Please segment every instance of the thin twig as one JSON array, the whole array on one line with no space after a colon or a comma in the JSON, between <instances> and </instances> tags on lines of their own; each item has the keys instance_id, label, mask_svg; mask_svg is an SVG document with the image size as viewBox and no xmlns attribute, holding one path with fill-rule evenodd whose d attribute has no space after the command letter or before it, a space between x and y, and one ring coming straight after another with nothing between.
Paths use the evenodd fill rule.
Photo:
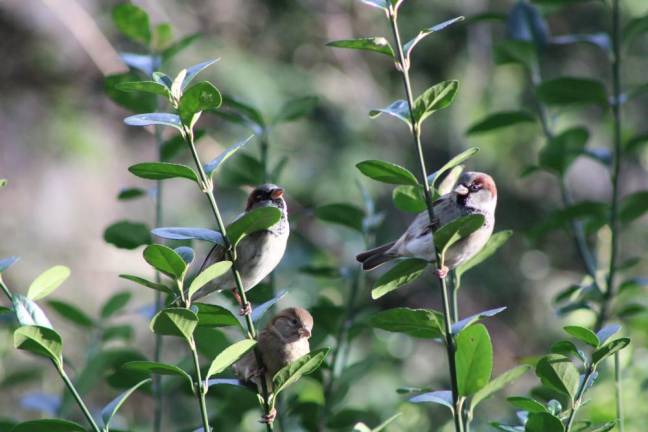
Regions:
<instances>
[{"instance_id":1,"label":"thin twig","mask_svg":"<svg viewBox=\"0 0 648 432\"><path fill-rule=\"evenodd\" d=\"M199 360L195 340L192 338L189 343L189 346L192 353L192 356L196 373L196 382L194 385L194 391L198 399L200 408L204 431L206 432L210 432L209 419L206 406L205 393L205 389L200 368Z\"/></svg>"},{"instance_id":2,"label":"thin twig","mask_svg":"<svg viewBox=\"0 0 648 432\"><path fill-rule=\"evenodd\" d=\"M95 421L87 407L76 389L74 385L67 375L62 365L57 364L53 359L52 362L67 387L73 396L77 403L87 420L90 424L95 432L101 432L101 430Z\"/></svg>"},{"instance_id":3,"label":"thin twig","mask_svg":"<svg viewBox=\"0 0 648 432\"><path fill-rule=\"evenodd\" d=\"M420 126L414 115L414 98L412 92L409 74L409 60L404 56L397 20L397 10L390 5L388 15L391 25L398 57L397 62L397 69L401 72L407 100L410 116L411 128L417 153L429 218L430 222L434 219L432 198L422 146ZM451 382L451 388L454 408L453 413L455 428L455 432L463 432L463 426L461 409L459 401L455 357L456 346L451 329L451 316L448 295L448 291L445 278L437 277L441 290L443 307L445 339ZM439 271L443 265L440 251L436 251L436 266Z\"/></svg>"}]
</instances>

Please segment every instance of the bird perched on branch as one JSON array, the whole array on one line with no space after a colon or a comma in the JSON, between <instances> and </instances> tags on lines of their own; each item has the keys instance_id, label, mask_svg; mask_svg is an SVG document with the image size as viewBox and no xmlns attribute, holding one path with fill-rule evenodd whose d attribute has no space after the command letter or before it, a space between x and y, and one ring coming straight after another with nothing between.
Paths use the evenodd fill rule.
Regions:
<instances>
[{"instance_id":1,"label":"bird perched on branch","mask_svg":"<svg viewBox=\"0 0 648 432\"><path fill-rule=\"evenodd\" d=\"M268 229L254 232L243 238L237 245L235 266L239 272L244 290L247 291L255 286L274 270L281 260L284 254L290 230L286 203L283 197L284 189L274 184L264 184L255 188L249 195L245 209L246 213L260 207L277 207L281 212L281 217L279 221ZM242 303L237 291L237 287L232 272L227 272L226 274L210 283L195 293L194 299L203 297L213 292L219 292L225 290L232 290L238 302ZM215 245L209 252L202 265L199 272L210 265L226 259L226 251L223 245ZM241 310L242 314L250 314L249 303L248 308Z\"/></svg>"},{"instance_id":2,"label":"bird perched on branch","mask_svg":"<svg viewBox=\"0 0 648 432\"><path fill-rule=\"evenodd\" d=\"M479 172L465 172L460 177L453 191L442 196L433 202L433 217L431 221L427 210L419 214L400 238L393 242L380 246L357 255L357 260L361 263L364 270L371 270L393 259L404 257L412 257L419 258L432 262L436 261L436 253L433 238L434 232L441 227L458 218L472 214L480 214L484 216L484 224L474 232L450 246L445 255L444 266L436 272L439 277L445 277L448 271L468 260L481 250L491 236L495 220L495 210L497 202L497 191L494 181L489 175Z\"/></svg>"},{"instance_id":3,"label":"bird perched on branch","mask_svg":"<svg viewBox=\"0 0 648 432\"><path fill-rule=\"evenodd\" d=\"M296 307L281 310L258 335L256 348L261 358L263 366L259 366L254 352L247 352L234 366L234 371L238 378L245 383L251 383L257 386L261 385L260 379L265 379L267 388L272 392L272 379L277 372L285 366L310 352L309 340L313 326L313 317L306 309ZM264 416L263 421L272 422L277 412L271 412L268 416Z\"/></svg>"}]
</instances>

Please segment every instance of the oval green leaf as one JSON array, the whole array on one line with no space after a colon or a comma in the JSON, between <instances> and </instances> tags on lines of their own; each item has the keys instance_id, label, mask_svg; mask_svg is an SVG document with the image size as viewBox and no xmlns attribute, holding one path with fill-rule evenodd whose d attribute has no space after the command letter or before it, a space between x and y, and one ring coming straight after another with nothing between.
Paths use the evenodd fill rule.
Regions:
<instances>
[{"instance_id":1,"label":"oval green leaf","mask_svg":"<svg viewBox=\"0 0 648 432\"><path fill-rule=\"evenodd\" d=\"M455 359L457 371L457 379L458 393L463 396L470 396L486 386L490 380L492 371L493 361L493 350L490 337L486 327L482 324L476 324L466 328L460 332L456 339L456 348Z\"/></svg>"},{"instance_id":2,"label":"oval green leaf","mask_svg":"<svg viewBox=\"0 0 648 432\"><path fill-rule=\"evenodd\" d=\"M311 373L317 370L324 361L330 350L330 348L326 347L311 352L301 357L283 368L276 373L273 378L273 388L275 389L274 394L275 396L292 384L298 381L303 376Z\"/></svg>"},{"instance_id":3,"label":"oval green leaf","mask_svg":"<svg viewBox=\"0 0 648 432\"><path fill-rule=\"evenodd\" d=\"M55 330L45 327L29 325L27 326L22 326L15 330L13 334L14 344L15 348L28 351L51 359L59 368L63 365L62 353L62 341L60 336Z\"/></svg>"},{"instance_id":4,"label":"oval green leaf","mask_svg":"<svg viewBox=\"0 0 648 432\"><path fill-rule=\"evenodd\" d=\"M150 228L147 225L143 223L124 220L115 223L106 228L104 232L104 240L108 243L112 244L118 248L131 250L143 245L151 244Z\"/></svg>"},{"instance_id":5,"label":"oval green leaf","mask_svg":"<svg viewBox=\"0 0 648 432\"><path fill-rule=\"evenodd\" d=\"M553 389L569 396L572 400L575 398L580 382L579 372L569 358L563 356L558 354L551 354L540 359L536 365L535 373L545 385Z\"/></svg>"},{"instance_id":6,"label":"oval green leaf","mask_svg":"<svg viewBox=\"0 0 648 432\"><path fill-rule=\"evenodd\" d=\"M365 215L364 211L351 204L341 203L334 203L321 206L315 209L315 216L319 219L323 221L344 226L352 229L361 233L364 232L363 222Z\"/></svg>"},{"instance_id":7,"label":"oval green leaf","mask_svg":"<svg viewBox=\"0 0 648 432\"><path fill-rule=\"evenodd\" d=\"M60 286L70 275L70 269L65 266L58 265L50 268L37 277L31 284L28 290L27 295L28 298L35 301L43 298L50 294Z\"/></svg>"},{"instance_id":8,"label":"oval green leaf","mask_svg":"<svg viewBox=\"0 0 648 432\"><path fill-rule=\"evenodd\" d=\"M187 267L187 265L181 256L172 249L166 246L157 244L146 246L143 253L144 259L153 267L170 277L180 280L184 277Z\"/></svg>"},{"instance_id":9,"label":"oval green leaf","mask_svg":"<svg viewBox=\"0 0 648 432\"><path fill-rule=\"evenodd\" d=\"M182 96L179 103L178 110L180 118L183 124L192 126L196 119L195 116L206 110L215 110L222 104L222 96L216 87L209 82L204 81L196 84L187 89Z\"/></svg>"},{"instance_id":10,"label":"oval green leaf","mask_svg":"<svg viewBox=\"0 0 648 432\"><path fill-rule=\"evenodd\" d=\"M415 176L410 171L403 167L392 163L379 160L369 160L358 163L356 166L365 176L384 183L392 184L418 186L418 182Z\"/></svg>"},{"instance_id":11,"label":"oval green leaf","mask_svg":"<svg viewBox=\"0 0 648 432\"><path fill-rule=\"evenodd\" d=\"M376 282L371 292L372 299L377 299L396 289L413 281L419 278L427 266L429 262L419 259L413 258L398 262L395 266L381 276Z\"/></svg>"},{"instance_id":12,"label":"oval green leaf","mask_svg":"<svg viewBox=\"0 0 648 432\"><path fill-rule=\"evenodd\" d=\"M147 162L133 165L128 168L130 172L139 177L142 178L154 180L161 180L175 178L184 178L198 182L197 177L194 171L189 167L184 165L164 162Z\"/></svg>"},{"instance_id":13,"label":"oval green leaf","mask_svg":"<svg viewBox=\"0 0 648 432\"><path fill-rule=\"evenodd\" d=\"M61 316L69 321L82 327L89 328L94 327L94 322L87 314L77 307L66 302L55 300L48 300L48 305Z\"/></svg>"},{"instance_id":14,"label":"oval green leaf","mask_svg":"<svg viewBox=\"0 0 648 432\"><path fill-rule=\"evenodd\" d=\"M483 215L477 214L472 214L455 219L440 228L433 235L436 249L440 251L443 256L448 248L458 241L468 236L478 229L483 226L485 220Z\"/></svg>"},{"instance_id":15,"label":"oval green leaf","mask_svg":"<svg viewBox=\"0 0 648 432\"><path fill-rule=\"evenodd\" d=\"M168 113L144 113L130 116L124 119L124 121L127 125L134 126L147 126L156 125L172 127L182 131L182 125L179 115Z\"/></svg>"},{"instance_id":16,"label":"oval green leaf","mask_svg":"<svg viewBox=\"0 0 648 432\"><path fill-rule=\"evenodd\" d=\"M393 308L373 315L370 319L370 324L374 327L390 332L403 333L413 337L419 338L434 339L442 337L444 333L443 326L443 318L442 313L429 309Z\"/></svg>"},{"instance_id":17,"label":"oval green leaf","mask_svg":"<svg viewBox=\"0 0 648 432\"><path fill-rule=\"evenodd\" d=\"M212 362L206 375L205 380L208 381L211 377L220 373L237 361L245 354L252 349L253 349L257 342L251 339L244 339L233 344L221 351Z\"/></svg>"},{"instance_id":18,"label":"oval green leaf","mask_svg":"<svg viewBox=\"0 0 648 432\"><path fill-rule=\"evenodd\" d=\"M198 323L198 318L196 314L190 310L182 308L167 308L156 314L151 321L150 326L151 330L156 334L182 337L188 341L192 340L194 331Z\"/></svg>"},{"instance_id":19,"label":"oval green leaf","mask_svg":"<svg viewBox=\"0 0 648 432\"><path fill-rule=\"evenodd\" d=\"M21 423L12 428L10 432L85 432L86 430L84 427L76 423L70 421L58 419L43 419L41 420L34 420Z\"/></svg>"},{"instance_id":20,"label":"oval green leaf","mask_svg":"<svg viewBox=\"0 0 648 432\"><path fill-rule=\"evenodd\" d=\"M232 261L221 261L211 265L204 270L194 278L190 285L187 295L188 298L191 299L193 295L201 288L208 283L227 272L232 266Z\"/></svg>"},{"instance_id":21,"label":"oval green leaf","mask_svg":"<svg viewBox=\"0 0 648 432\"><path fill-rule=\"evenodd\" d=\"M281 211L274 207L260 207L248 212L230 224L226 229L228 237L232 245L236 246L242 238L254 232L265 230L276 224L281 219Z\"/></svg>"},{"instance_id":22,"label":"oval green leaf","mask_svg":"<svg viewBox=\"0 0 648 432\"><path fill-rule=\"evenodd\" d=\"M587 328L579 326L566 326L562 328L565 332L573 336L583 342L595 348L599 346L600 342L598 338L595 333L591 330Z\"/></svg>"},{"instance_id":23,"label":"oval green leaf","mask_svg":"<svg viewBox=\"0 0 648 432\"><path fill-rule=\"evenodd\" d=\"M333 41L325 44L330 47L343 48L377 52L388 56L394 59L394 52L388 40L383 37L369 37L365 38L352 39Z\"/></svg>"},{"instance_id":24,"label":"oval green leaf","mask_svg":"<svg viewBox=\"0 0 648 432\"><path fill-rule=\"evenodd\" d=\"M481 134L524 123L530 123L535 122L535 118L531 113L524 111L503 111L501 112L493 113L471 125L465 134L472 135Z\"/></svg>"}]
</instances>

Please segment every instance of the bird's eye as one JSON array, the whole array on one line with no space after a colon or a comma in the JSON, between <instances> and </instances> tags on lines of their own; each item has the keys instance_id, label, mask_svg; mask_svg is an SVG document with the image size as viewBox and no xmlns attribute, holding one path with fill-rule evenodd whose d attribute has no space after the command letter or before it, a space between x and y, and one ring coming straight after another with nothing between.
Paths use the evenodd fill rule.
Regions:
<instances>
[{"instance_id":1,"label":"bird's eye","mask_svg":"<svg viewBox=\"0 0 648 432\"><path fill-rule=\"evenodd\" d=\"M470 192L476 192L480 190L481 189L481 185L475 184L471 184L469 187Z\"/></svg>"},{"instance_id":2,"label":"bird's eye","mask_svg":"<svg viewBox=\"0 0 648 432\"><path fill-rule=\"evenodd\" d=\"M297 319L293 319L292 322L293 325L298 325L298 321Z\"/></svg>"}]
</instances>

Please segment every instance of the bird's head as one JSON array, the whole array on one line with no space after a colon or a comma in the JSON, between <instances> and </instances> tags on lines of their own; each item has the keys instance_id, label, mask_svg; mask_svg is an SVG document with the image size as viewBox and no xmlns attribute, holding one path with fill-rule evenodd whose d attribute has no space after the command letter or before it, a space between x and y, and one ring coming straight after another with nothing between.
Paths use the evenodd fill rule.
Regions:
<instances>
[{"instance_id":1,"label":"bird's head","mask_svg":"<svg viewBox=\"0 0 648 432\"><path fill-rule=\"evenodd\" d=\"M285 341L294 342L303 338L307 339L310 338L313 325L313 318L307 310L297 307L290 308L281 310L272 320L270 324L281 336Z\"/></svg>"},{"instance_id":2,"label":"bird's head","mask_svg":"<svg viewBox=\"0 0 648 432\"><path fill-rule=\"evenodd\" d=\"M487 174L479 172L465 172L460 177L454 190L457 197L457 202L461 205L479 210L485 212L494 212L497 201L497 190L492 177Z\"/></svg>"},{"instance_id":3,"label":"bird's head","mask_svg":"<svg viewBox=\"0 0 648 432\"><path fill-rule=\"evenodd\" d=\"M276 207L283 211L286 211L286 204L283 197L284 189L276 185L267 183L256 187L250 194L247 201L246 212L260 207Z\"/></svg>"}]
</instances>

